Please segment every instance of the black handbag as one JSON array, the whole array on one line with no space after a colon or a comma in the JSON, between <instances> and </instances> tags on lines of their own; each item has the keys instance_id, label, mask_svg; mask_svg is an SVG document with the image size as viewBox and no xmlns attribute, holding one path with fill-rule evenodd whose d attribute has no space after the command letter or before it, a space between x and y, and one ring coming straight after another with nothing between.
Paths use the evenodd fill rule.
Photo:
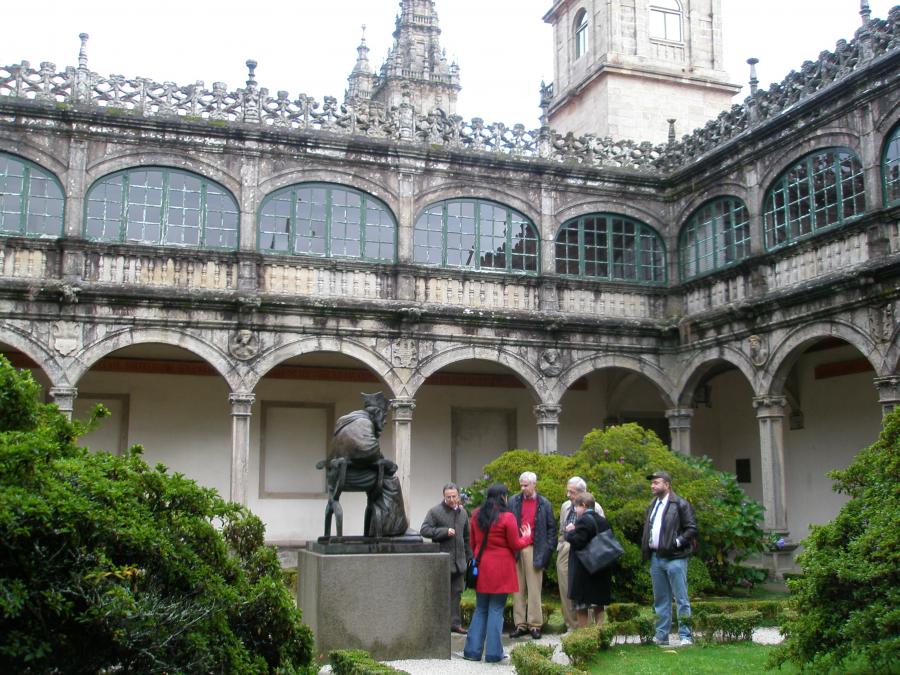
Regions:
<instances>
[{"instance_id":1,"label":"black handbag","mask_svg":"<svg viewBox=\"0 0 900 675\"><path fill-rule=\"evenodd\" d=\"M465 577L465 587L469 589L475 590L479 571L478 568L480 564L480 560L486 544L489 533L485 533L483 540L477 554L474 558L468 560Z\"/></svg>"},{"instance_id":2,"label":"black handbag","mask_svg":"<svg viewBox=\"0 0 900 675\"><path fill-rule=\"evenodd\" d=\"M607 529L596 534L584 548L575 551L577 558L584 568L592 575L607 568L621 558L624 553L624 549L614 536L611 529Z\"/></svg>"}]
</instances>

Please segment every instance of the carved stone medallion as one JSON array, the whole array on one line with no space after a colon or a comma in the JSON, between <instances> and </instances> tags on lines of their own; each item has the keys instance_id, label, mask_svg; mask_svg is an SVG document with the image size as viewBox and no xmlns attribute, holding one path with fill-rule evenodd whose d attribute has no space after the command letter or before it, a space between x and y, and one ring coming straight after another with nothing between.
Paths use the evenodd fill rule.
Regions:
<instances>
[{"instance_id":1,"label":"carved stone medallion","mask_svg":"<svg viewBox=\"0 0 900 675\"><path fill-rule=\"evenodd\" d=\"M539 368L542 374L548 377L556 377L562 372L561 355L558 349L552 348L544 350L541 354L539 364Z\"/></svg>"},{"instance_id":2,"label":"carved stone medallion","mask_svg":"<svg viewBox=\"0 0 900 675\"><path fill-rule=\"evenodd\" d=\"M391 348L391 355L393 364L398 367L406 368L410 368L414 367L418 360L417 340L406 338L400 338L393 341Z\"/></svg>"},{"instance_id":3,"label":"carved stone medallion","mask_svg":"<svg viewBox=\"0 0 900 675\"><path fill-rule=\"evenodd\" d=\"M53 324L53 343L54 349L62 355L67 356L81 348L82 344L81 339L81 330L79 324L72 322L62 321Z\"/></svg>"},{"instance_id":4,"label":"carved stone medallion","mask_svg":"<svg viewBox=\"0 0 900 675\"><path fill-rule=\"evenodd\" d=\"M760 368L765 364L769 357L768 348L765 339L758 335L751 335L748 339L749 352L751 361L755 367Z\"/></svg>"},{"instance_id":5,"label":"carved stone medallion","mask_svg":"<svg viewBox=\"0 0 900 675\"><path fill-rule=\"evenodd\" d=\"M259 352L260 346L260 341L258 335L254 332L248 329L241 329L234 332L231 336L229 342L229 351L232 356L242 361L249 360L256 357Z\"/></svg>"}]
</instances>

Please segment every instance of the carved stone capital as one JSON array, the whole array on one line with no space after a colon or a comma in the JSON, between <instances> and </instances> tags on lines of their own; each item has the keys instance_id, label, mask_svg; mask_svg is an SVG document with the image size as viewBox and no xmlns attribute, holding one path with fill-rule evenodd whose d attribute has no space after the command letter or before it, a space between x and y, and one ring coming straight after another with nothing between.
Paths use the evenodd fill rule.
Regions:
<instances>
[{"instance_id":1,"label":"carved stone capital","mask_svg":"<svg viewBox=\"0 0 900 675\"><path fill-rule=\"evenodd\" d=\"M558 425L561 412L561 406L546 404L535 405L533 409L538 425Z\"/></svg>"},{"instance_id":2,"label":"carved stone capital","mask_svg":"<svg viewBox=\"0 0 900 675\"><path fill-rule=\"evenodd\" d=\"M770 418L783 417L785 408L787 404L787 399L783 396L761 396L752 398L753 406L757 409L757 418Z\"/></svg>"},{"instance_id":3,"label":"carved stone capital","mask_svg":"<svg viewBox=\"0 0 900 675\"><path fill-rule=\"evenodd\" d=\"M412 422L413 412L415 408L415 398L398 398L390 400L390 407L393 413L393 418L395 422Z\"/></svg>"},{"instance_id":4,"label":"carved stone capital","mask_svg":"<svg viewBox=\"0 0 900 675\"><path fill-rule=\"evenodd\" d=\"M674 408L665 410L665 415L669 422L670 428L690 428L692 418L694 414L694 410L689 408Z\"/></svg>"},{"instance_id":5,"label":"carved stone capital","mask_svg":"<svg viewBox=\"0 0 900 675\"><path fill-rule=\"evenodd\" d=\"M872 379L878 395L880 403L891 403L900 401L900 375L892 375L890 376L876 378Z\"/></svg>"},{"instance_id":6,"label":"carved stone capital","mask_svg":"<svg viewBox=\"0 0 900 675\"><path fill-rule=\"evenodd\" d=\"M233 392L229 394L229 402L231 406L231 415L235 417L249 417L251 414L251 409L256 397L254 393L240 392Z\"/></svg>"},{"instance_id":7,"label":"carved stone capital","mask_svg":"<svg viewBox=\"0 0 900 675\"><path fill-rule=\"evenodd\" d=\"M62 411L72 412L74 406L74 402L78 394L78 389L75 387L50 387L49 393L57 407Z\"/></svg>"}]
</instances>

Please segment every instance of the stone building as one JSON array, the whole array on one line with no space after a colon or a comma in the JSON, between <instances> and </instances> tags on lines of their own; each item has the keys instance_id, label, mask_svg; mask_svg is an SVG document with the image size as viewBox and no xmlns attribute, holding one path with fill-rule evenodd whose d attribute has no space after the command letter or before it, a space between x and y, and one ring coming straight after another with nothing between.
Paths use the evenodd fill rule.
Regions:
<instances>
[{"instance_id":1,"label":"stone building","mask_svg":"<svg viewBox=\"0 0 900 675\"><path fill-rule=\"evenodd\" d=\"M264 519L270 541L290 546L322 533L325 477L312 467L324 455L334 418L359 407L359 392L381 389L392 399L392 420L382 444L399 465L414 524L420 521L445 481L472 482L485 462L512 446L570 453L595 426L633 420L655 429L679 452L708 455L766 505L766 526L799 541L812 523L829 520L843 502L824 475L876 438L882 414L900 398L896 312L900 255L900 7L884 20L869 17L864 1L860 29L768 90L759 90L680 140L659 144L556 132L546 121L551 102L544 97L544 123L538 130L489 124L415 106L414 81L399 103L313 101L259 88L251 61L246 85L238 90L101 76L89 70L85 35L77 66L60 71L51 63L0 67L0 350L36 372L54 403L79 416L101 401L113 415L86 443L115 452L140 442L150 463L159 461L248 505ZM346 495L347 532L361 531L362 504ZM404 0L402 17L413 6L433 9L433 3Z\"/></svg>"}]
</instances>

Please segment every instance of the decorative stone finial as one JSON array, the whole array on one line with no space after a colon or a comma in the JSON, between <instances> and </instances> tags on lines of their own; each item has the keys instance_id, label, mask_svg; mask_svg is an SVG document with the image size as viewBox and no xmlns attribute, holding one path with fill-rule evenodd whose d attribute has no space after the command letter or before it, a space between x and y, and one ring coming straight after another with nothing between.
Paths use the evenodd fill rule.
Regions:
<instances>
[{"instance_id":1,"label":"decorative stone finial","mask_svg":"<svg viewBox=\"0 0 900 675\"><path fill-rule=\"evenodd\" d=\"M250 59L245 62L245 64L248 69L248 79L246 82L247 86L250 87L255 86L257 83L255 79L255 70L257 66L257 61Z\"/></svg>"},{"instance_id":2,"label":"decorative stone finial","mask_svg":"<svg viewBox=\"0 0 900 675\"><path fill-rule=\"evenodd\" d=\"M675 118L667 119L668 125L668 144L674 144L676 139L676 133L675 124L677 120Z\"/></svg>"},{"instance_id":3,"label":"decorative stone finial","mask_svg":"<svg viewBox=\"0 0 900 675\"><path fill-rule=\"evenodd\" d=\"M547 85L542 79L540 87L540 107L542 110L542 114L540 120L542 126L548 126L549 123L548 114L549 107L553 97L553 83Z\"/></svg>"},{"instance_id":4,"label":"decorative stone finial","mask_svg":"<svg viewBox=\"0 0 900 675\"><path fill-rule=\"evenodd\" d=\"M868 0L860 0L860 14L863 26L867 25L870 20L871 12Z\"/></svg>"},{"instance_id":5,"label":"decorative stone finial","mask_svg":"<svg viewBox=\"0 0 900 675\"><path fill-rule=\"evenodd\" d=\"M86 49L87 39L88 41L89 35L86 33L80 33L79 36L81 44L80 47L78 60L79 62L79 69L87 69L88 65Z\"/></svg>"},{"instance_id":6,"label":"decorative stone finial","mask_svg":"<svg viewBox=\"0 0 900 675\"><path fill-rule=\"evenodd\" d=\"M759 63L759 58L751 57L746 61L750 66L750 77L749 82L751 95L755 95L758 90L758 85L759 81L757 75L756 68L756 64Z\"/></svg>"}]
</instances>

